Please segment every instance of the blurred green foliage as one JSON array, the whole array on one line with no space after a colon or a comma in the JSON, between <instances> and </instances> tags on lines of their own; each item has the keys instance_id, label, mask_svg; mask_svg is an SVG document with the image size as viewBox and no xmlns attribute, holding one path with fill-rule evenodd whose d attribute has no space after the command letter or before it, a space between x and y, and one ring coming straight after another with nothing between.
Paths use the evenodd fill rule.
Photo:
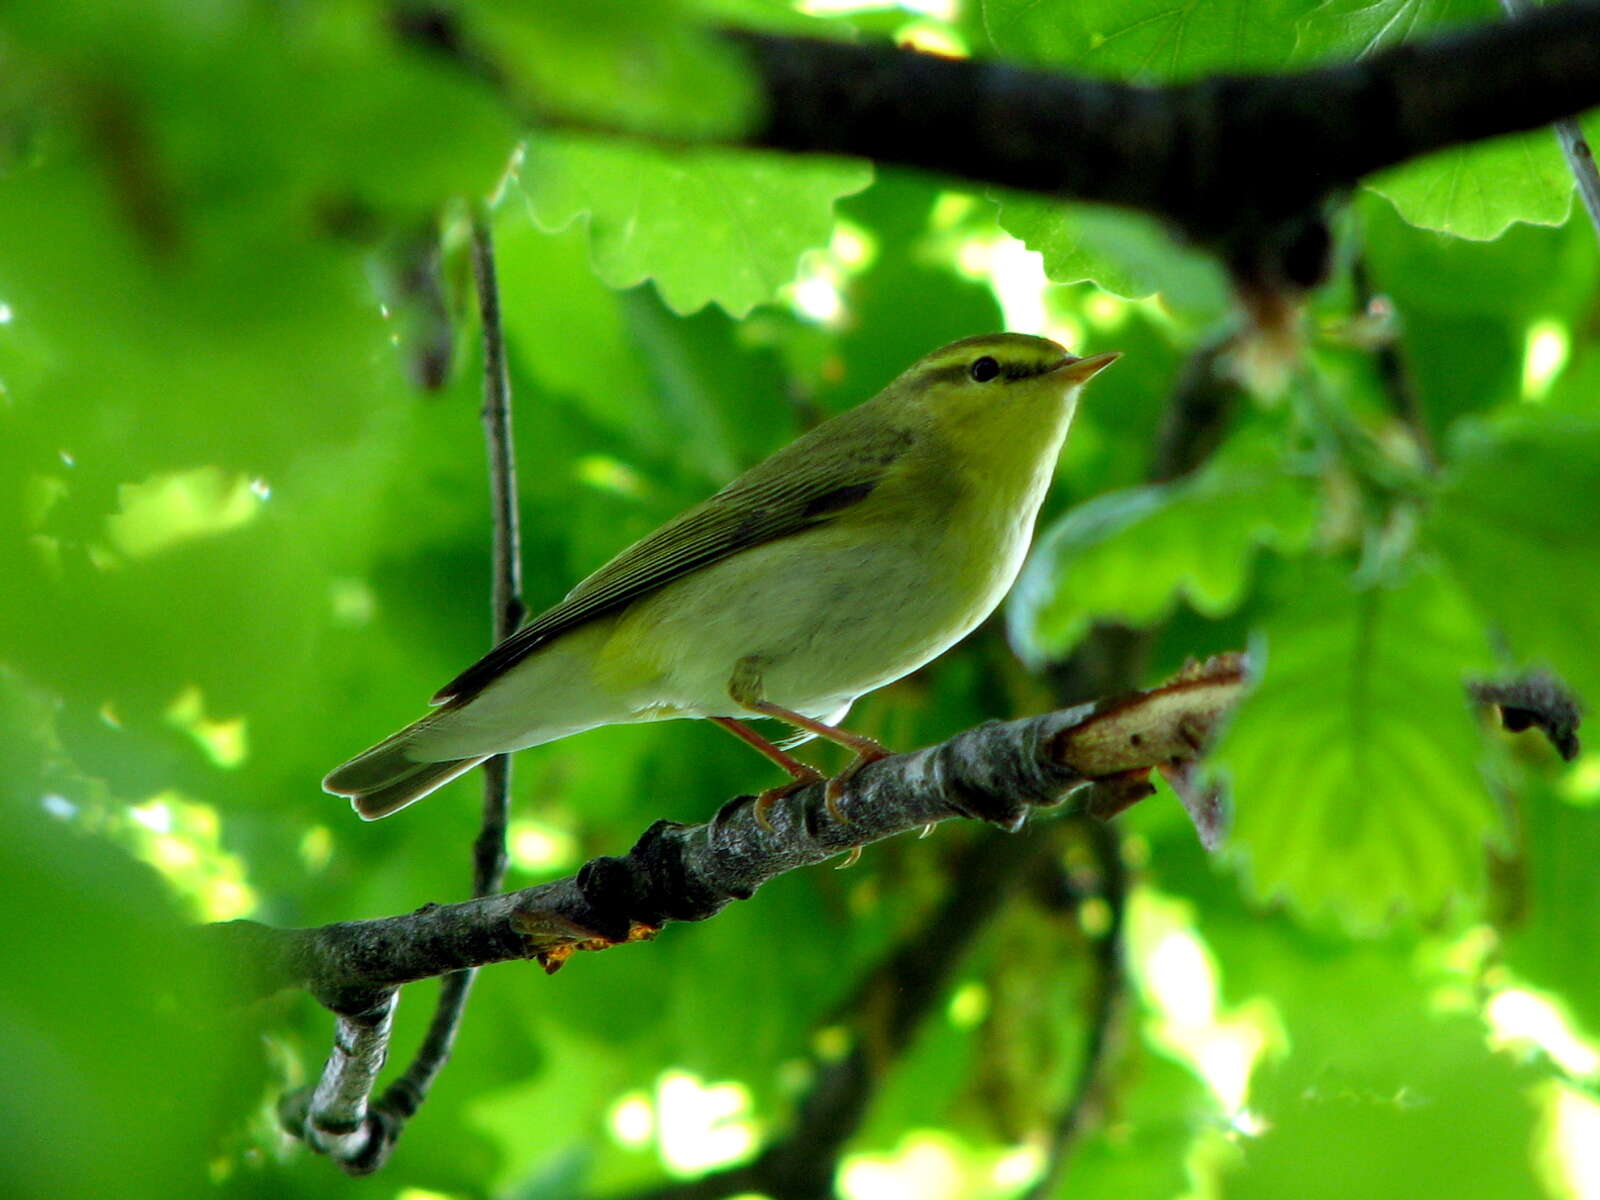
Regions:
<instances>
[{"instance_id":1,"label":"blurred green foliage","mask_svg":"<svg viewBox=\"0 0 1600 1200\"><path fill-rule=\"evenodd\" d=\"M390 914L464 894L477 805L471 779L398 819L364 826L316 786L325 769L405 720L486 643L488 522L463 200L491 196L515 392L527 600L541 608L613 552L948 339L1007 325L1128 354L1084 403L1025 581L1005 616L936 665L859 703L851 726L905 748L1064 701L1051 670L1100 621L1149 630L1146 683L1194 655L1250 644L1264 674L1217 755L1238 807L1233 840L1212 860L1165 792L1118 819L1131 876L1128 1006L1095 1123L1073 1150L1063 1196L1600 1195L1564 1147L1598 1135L1595 856L1600 757L1563 767L1538 740L1473 724L1462 681L1543 663L1600 697L1598 252L1547 134L1406 165L1348 206L1336 279L1310 302L1304 362L1284 388L1245 396L1215 457L1191 478L1149 485L1154 440L1186 361L1231 321L1218 271L1142 218L841 164L528 129L527 107L676 140L736 130L759 100L702 17L845 35L929 31L974 53L1156 81L1346 56L1498 10L1473 3L968 1L811 18L776 0L456 5L461 36L494 50L499 84L441 53L419 9L355 0L315 5L35 0L0 10L0 676L0 865L14 918L0 954L0 1195L571 1197L691 1177L779 1136L811 1079L872 1026L844 1005L860 978L947 896L971 829L875 848L855 870L788 875L706 925L573 963L552 980L517 965L483 973L448 1071L381 1176L351 1181L277 1132L270 1106L321 1065L330 1019L299 994L239 1010L187 925L200 918L309 924ZM985 935L885 1085L838 1176L847 1196L1019 1196L1039 1167L1042 1134L1073 1089L1106 904L1082 843L1073 838ZM600 731L518 757L508 886L522 886L626 847L655 818L695 821L770 778L760 761L712 727L680 723ZM1394 345L1442 463L1429 473L1372 353ZM406 991L391 1062L415 1049L435 986ZM1358 253L1384 303L1363 312L1348 269Z\"/></svg>"}]
</instances>

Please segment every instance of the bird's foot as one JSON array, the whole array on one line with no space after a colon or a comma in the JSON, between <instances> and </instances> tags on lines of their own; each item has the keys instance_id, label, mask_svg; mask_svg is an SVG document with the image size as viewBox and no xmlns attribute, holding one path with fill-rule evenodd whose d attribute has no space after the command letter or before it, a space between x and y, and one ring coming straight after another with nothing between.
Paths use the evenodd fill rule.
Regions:
<instances>
[{"instance_id":1,"label":"bird's foot","mask_svg":"<svg viewBox=\"0 0 1600 1200\"><path fill-rule=\"evenodd\" d=\"M839 802L852 779L867 765L890 756L891 752L875 741L854 734L851 746L857 750L857 757L838 774L829 780L824 793L824 802L829 813L839 824L848 824L849 820L842 811Z\"/></svg>"},{"instance_id":2,"label":"bird's foot","mask_svg":"<svg viewBox=\"0 0 1600 1200\"><path fill-rule=\"evenodd\" d=\"M755 800L753 810L756 821L767 833L775 831L768 815L771 809L776 803L803 788L822 781L826 778L821 772L807 767L806 774L797 774L787 783L763 791Z\"/></svg>"}]
</instances>

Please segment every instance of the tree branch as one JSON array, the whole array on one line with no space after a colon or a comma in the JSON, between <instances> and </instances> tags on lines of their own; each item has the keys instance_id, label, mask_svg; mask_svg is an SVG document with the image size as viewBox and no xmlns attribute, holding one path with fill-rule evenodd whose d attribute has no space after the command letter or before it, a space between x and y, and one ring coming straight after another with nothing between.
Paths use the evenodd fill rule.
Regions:
<instances>
[{"instance_id":1,"label":"tree branch","mask_svg":"<svg viewBox=\"0 0 1600 1200\"><path fill-rule=\"evenodd\" d=\"M368 1107L368 1099L386 1058L399 991L384 991L375 1005L364 1012L337 1014L333 1049L315 1088L288 1094L279 1101L279 1122L290 1133L303 1138L311 1147L334 1158L352 1174L364 1174L376 1169L386 1157L393 1140L387 1136L388 1123L379 1111Z\"/></svg>"},{"instance_id":2,"label":"tree branch","mask_svg":"<svg viewBox=\"0 0 1600 1200\"><path fill-rule=\"evenodd\" d=\"M1505 22L1445 34L1355 60L1284 74L1222 75L1165 87L1145 87L1016 66L1000 61L948 59L879 43L853 44L729 29L727 36L745 49L762 92L765 112L737 142L778 151L851 156L1060 197L1132 208L1169 220L1194 241L1220 252L1240 281L1255 288L1307 287L1320 282L1328 266L1329 235L1320 213L1325 201L1373 172L1449 147L1536 128L1600 104L1600 2L1575 0ZM395 32L485 82L529 123L572 127L572 121L540 110L518 64L475 37L446 6L405 2L392 15ZM638 137L637 131L590 126L585 131Z\"/></svg>"},{"instance_id":3,"label":"tree branch","mask_svg":"<svg viewBox=\"0 0 1600 1200\"><path fill-rule=\"evenodd\" d=\"M789 151L854 155L988 183L1138 209L1169 219L1197 241L1237 257L1266 230L1283 229L1318 209L1324 199L1370 173L1446 147L1533 128L1600 104L1600 5L1565 3L1512 21L1440 36L1359 59L1278 75L1219 76L1167 87L1143 87L972 60L953 60L877 45L859 45L745 33L733 35L749 51L767 98L766 118L745 139L748 144Z\"/></svg>"},{"instance_id":4,"label":"tree branch","mask_svg":"<svg viewBox=\"0 0 1600 1200\"><path fill-rule=\"evenodd\" d=\"M625 856L592 859L574 876L514 892L424 908L406 915L286 931L244 921L206 927L218 953L234 956L245 999L287 987L303 986L336 1012L360 1014L385 992L408 982L494 962L535 958L554 971L576 950L596 950L648 938L669 922L707 919L779 874L816 863L890 836L958 817L985 820L1015 832L1031 810L1066 805L1065 811L1106 816L1154 792L1147 778L1150 768L1196 757L1247 686L1241 657L1223 656L1157 689L1029 718L987 723L933 747L884 759L857 774L841 802L844 823L827 812L821 783L786 796L769 812L770 830L755 819L750 797L735 798L708 823L691 827L658 820Z\"/></svg>"}]
</instances>

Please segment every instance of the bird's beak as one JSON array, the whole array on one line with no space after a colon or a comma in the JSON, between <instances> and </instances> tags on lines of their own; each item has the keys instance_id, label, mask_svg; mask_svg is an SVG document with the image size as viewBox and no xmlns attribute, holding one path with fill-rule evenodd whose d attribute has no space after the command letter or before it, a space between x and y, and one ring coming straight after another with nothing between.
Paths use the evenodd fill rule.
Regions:
<instances>
[{"instance_id":1,"label":"bird's beak","mask_svg":"<svg viewBox=\"0 0 1600 1200\"><path fill-rule=\"evenodd\" d=\"M1060 372L1067 381L1077 384L1082 384L1121 357L1121 352L1110 352L1083 358L1068 355L1052 371Z\"/></svg>"}]
</instances>

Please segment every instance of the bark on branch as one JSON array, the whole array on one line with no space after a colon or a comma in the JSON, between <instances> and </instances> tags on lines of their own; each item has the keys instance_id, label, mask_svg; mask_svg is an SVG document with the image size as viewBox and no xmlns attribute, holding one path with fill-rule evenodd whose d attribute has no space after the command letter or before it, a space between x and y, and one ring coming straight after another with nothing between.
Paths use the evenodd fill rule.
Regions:
<instances>
[{"instance_id":1,"label":"bark on branch","mask_svg":"<svg viewBox=\"0 0 1600 1200\"><path fill-rule=\"evenodd\" d=\"M206 931L231 958L247 999L301 985L337 1013L359 1018L380 1005L385 994L404 983L495 962L536 958L551 972L577 950L596 950L648 938L669 922L709 919L733 900L748 899L767 880L894 835L957 817L982 819L1014 832L1033 809L1065 808L1106 817L1152 793L1149 770L1194 761L1247 686L1241 657L1224 656L1186 672L1162 688L1033 717L978 726L937 746L885 759L857 775L842 800L843 824L828 814L821 784L796 792L771 809L769 830L756 820L749 797L737 797L706 824L689 826L658 820L625 856L594 858L573 876L522 890L445 905L430 904L408 915L284 931L245 921L212 926Z\"/></svg>"}]
</instances>

